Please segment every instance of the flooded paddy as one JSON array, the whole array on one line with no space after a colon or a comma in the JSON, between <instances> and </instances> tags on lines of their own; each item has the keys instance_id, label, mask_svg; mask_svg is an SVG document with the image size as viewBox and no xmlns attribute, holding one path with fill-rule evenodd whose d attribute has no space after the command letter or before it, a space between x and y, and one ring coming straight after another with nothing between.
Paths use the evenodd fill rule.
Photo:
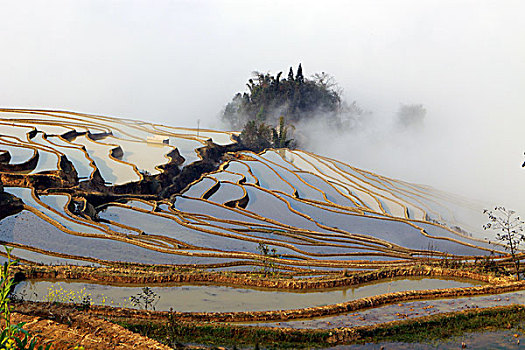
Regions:
<instances>
[{"instance_id":1,"label":"flooded paddy","mask_svg":"<svg viewBox=\"0 0 525 350\"><path fill-rule=\"evenodd\" d=\"M192 184L183 194L187 197L200 198L208 192L211 188L217 184L217 180L214 179L209 177L204 177L199 181Z\"/></svg>"},{"instance_id":2,"label":"flooded paddy","mask_svg":"<svg viewBox=\"0 0 525 350\"><path fill-rule=\"evenodd\" d=\"M54 221L67 230L71 230L80 233L100 235L104 235L107 233L93 224L84 223L71 217L64 213L64 208L69 199L66 195L56 195L42 196L40 199L35 196L31 189L27 188L11 187L6 187L5 191L14 195L22 199L26 205L28 205L36 209L48 218Z\"/></svg>"},{"instance_id":3,"label":"flooded paddy","mask_svg":"<svg viewBox=\"0 0 525 350\"><path fill-rule=\"evenodd\" d=\"M246 164L236 161L230 161L224 169L230 172L240 174L244 176L246 180L245 183L249 184L253 184L257 183L257 179L251 174L250 169Z\"/></svg>"},{"instance_id":4,"label":"flooded paddy","mask_svg":"<svg viewBox=\"0 0 525 350\"><path fill-rule=\"evenodd\" d=\"M34 127L30 126L19 126L13 123L7 123L4 122L0 123L0 135L2 136L6 136L15 137L21 140L22 141L26 141L28 140L28 136L27 134L34 130Z\"/></svg>"},{"instance_id":5,"label":"flooded paddy","mask_svg":"<svg viewBox=\"0 0 525 350\"><path fill-rule=\"evenodd\" d=\"M326 329L344 327L349 327L368 326L393 321L409 319L449 312L453 312L471 309L518 304L525 304L525 290L521 291L491 295L429 300L415 301L400 303L354 312L348 314L329 317L270 323L258 323L257 325L262 326L300 328L317 328Z\"/></svg>"},{"instance_id":6,"label":"flooded paddy","mask_svg":"<svg viewBox=\"0 0 525 350\"><path fill-rule=\"evenodd\" d=\"M0 136L0 150L9 152L11 158L9 164L18 164L26 162L33 156L35 152L34 149L28 148L10 143L5 143L1 141L3 140Z\"/></svg>"},{"instance_id":7,"label":"flooded paddy","mask_svg":"<svg viewBox=\"0 0 525 350\"><path fill-rule=\"evenodd\" d=\"M169 136L170 144L174 146L178 149L179 153L185 160L183 164L186 165L194 162L200 160L199 156L197 154L196 149L200 148L204 146L202 142L197 140L178 137L173 137Z\"/></svg>"},{"instance_id":8,"label":"flooded paddy","mask_svg":"<svg viewBox=\"0 0 525 350\"><path fill-rule=\"evenodd\" d=\"M85 147L91 159L93 160L105 181L111 184L123 184L129 182L138 181L140 178L134 169L132 165L121 162L113 158L110 158L110 150L118 146L100 143L89 139L84 136L78 137L72 142Z\"/></svg>"},{"instance_id":9,"label":"flooded paddy","mask_svg":"<svg viewBox=\"0 0 525 350\"><path fill-rule=\"evenodd\" d=\"M126 270L130 263L148 264L143 270L149 279L149 267L165 264L184 275L181 280L192 281L192 272L207 274L202 280L229 281L235 285L261 272L261 285L274 286L272 277L262 277L262 271L288 276L293 283L311 286L317 284L307 278L323 275L348 276L358 272L392 271L392 275L418 273L413 267L417 264L427 264L443 257L473 269L475 262L492 253L497 265L504 253L502 247L494 244L493 236L479 232L483 206L428 187L389 178L327 158L299 150L268 150L260 154L220 146L235 143L229 132L171 127L144 122L77 113L46 111L0 112L11 123L0 123L0 152L2 160L12 165L29 161L38 150L39 162L1 168L4 191L23 200L26 209L0 220L0 241L15 247L13 254L26 264L108 266L114 263ZM296 292L233 287L222 285L152 285L153 291L160 296L156 310L232 312L295 309L335 304L392 292L449 288L466 288L480 283L440 278L384 280L351 288ZM251 324L298 328L326 328L368 325L478 307L525 303L522 291L507 294L407 302L327 318ZM77 296L88 292L96 304L132 307L129 298L142 292L142 285L105 285L85 282L57 282L34 280L19 285L19 292L34 300L45 300L51 291L65 291ZM158 167L170 161L167 154L176 148L185 161L169 167ZM57 161L64 154L75 167L77 176L66 163ZM278 286L291 285L281 277ZM169 140L169 145L154 142ZM44 170L57 170L51 175Z\"/></svg>"},{"instance_id":10,"label":"flooded paddy","mask_svg":"<svg viewBox=\"0 0 525 350\"><path fill-rule=\"evenodd\" d=\"M212 194L208 199L209 200L218 203L223 204L230 201L235 200L241 199L245 194L245 193L242 187L232 183L225 182L221 182L219 187L217 191Z\"/></svg>"},{"instance_id":11,"label":"flooded paddy","mask_svg":"<svg viewBox=\"0 0 525 350\"><path fill-rule=\"evenodd\" d=\"M226 145L230 144L234 142L231 137L232 136L228 133L222 132L200 131L198 133L199 138L201 138L205 140L208 139L212 139L214 143L218 144L219 145Z\"/></svg>"},{"instance_id":12,"label":"flooded paddy","mask_svg":"<svg viewBox=\"0 0 525 350\"><path fill-rule=\"evenodd\" d=\"M391 292L437 288L470 287L475 282L442 279L395 279L385 282L379 282L346 289L303 292L276 291L208 285L193 285L151 286L152 290L160 297L155 310L168 310L172 307L174 311L189 312L219 312L258 311L292 309L328 305ZM142 286L116 286L90 283L74 282L26 281L17 286L16 293L25 295L34 300L46 300L49 289L55 290L60 289L78 292L83 290L90 295L96 304L132 306L128 298L140 293Z\"/></svg>"},{"instance_id":13,"label":"flooded paddy","mask_svg":"<svg viewBox=\"0 0 525 350\"><path fill-rule=\"evenodd\" d=\"M66 233L31 212L24 210L18 214L2 219L0 227L0 240L9 243L16 243L28 246L37 247L42 250L74 256L91 258L106 261L117 261L153 264L186 264L194 262L194 258L190 256L163 253L120 241L109 239L95 238L79 236ZM214 263L232 261L227 259L199 257L199 263ZM12 254L17 254L16 247ZM42 262L38 260L34 262Z\"/></svg>"},{"instance_id":14,"label":"flooded paddy","mask_svg":"<svg viewBox=\"0 0 525 350\"><path fill-rule=\"evenodd\" d=\"M59 137L49 137L47 140L52 147L63 153L67 156L68 160L72 162L74 167L77 172L79 179L87 179L91 176L95 169L91 164L91 160L86 153L82 150L80 146L72 144Z\"/></svg>"},{"instance_id":15,"label":"flooded paddy","mask_svg":"<svg viewBox=\"0 0 525 350\"><path fill-rule=\"evenodd\" d=\"M59 159L57 155L57 154L47 151L40 149L38 151L39 157L38 162L36 168L30 173L38 173L48 171L54 171L58 170L58 163Z\"/></svg>"},{"instance_id":16,"label":"flooded paddy","mask_svg":"<svg viewBox=\"0 0 525 350\"><path fill-rule=\"evenodd\" d=\"M206 177L214 178L218 181L225 181L235 183L239 183L243 179L242 175L223 171L216 173L208 174Z\"/></svg>"},{"instance_id":17,"label":"flooded paddy","mask_svg":"<svg viewBox=\"0 0 525 350\"><path fill-rule=\"evenodd\" d=\"M251 172L259 181L259 185L264 188L271 190L280 191L289 194L293 194L295 190L290 184L286 182L271 168L265 164L260 162L248 161L243 162L248 166Z\"/></svg>"},{"instance_id":18,"label":"flooded paddy","mask_svg":"<svg viewBox=\"0 0 525 350\"><path fill-rule=\"evenodd\" d=\"M161 172L156 167L166 163L170 160L167 156L174 148L161 143L146 143L138 141L132 141L113 138L107 138L103 142L119 145L123 152L122 160L128 163L133 164L141 171L146 172L152 175L158 174Z\"/></svg>"},{"instance_id":19,"label":"flooded paddy","mask_svg":"<svg viewBox=\"0 0 525 350\"><path fill-rule=\"evenodd\" d=\"M22 248L16 247L11 254L12 254L12 259L22 259L27 261L45 265L52 265L56 266L61 265L86 266L101 266L100 264L90 261L83 260L79 259L73 259L63 258L58 256L48 255Z\"/></svg>"}]
</instances>

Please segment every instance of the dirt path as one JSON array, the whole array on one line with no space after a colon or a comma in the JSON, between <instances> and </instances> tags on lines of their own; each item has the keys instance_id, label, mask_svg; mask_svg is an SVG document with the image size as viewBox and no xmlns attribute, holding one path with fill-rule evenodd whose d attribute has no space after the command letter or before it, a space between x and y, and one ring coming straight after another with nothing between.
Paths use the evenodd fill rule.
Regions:
<instances>
[{"instance_id":1,"label":"dirt path","mask_svg":"<svg viewBox=\"0 0 525 350\"><path fill-rule=\"evenodd\" d=\"M86 314L69 310L66 314L58 312L58 308L53 309L52 311L45 308L35 308L32 310L24 310L24 314L16 312L12 314L12 323L26 322L24 328L34 334L39 336L41 340L41 344L53 343L52 349L66 349L70 350L78 345L82 345L85 349L94 350L121 349L140 349L165 350L172 349L153 340L127 330L120 326Z\"/></svg>"}]
</instances>

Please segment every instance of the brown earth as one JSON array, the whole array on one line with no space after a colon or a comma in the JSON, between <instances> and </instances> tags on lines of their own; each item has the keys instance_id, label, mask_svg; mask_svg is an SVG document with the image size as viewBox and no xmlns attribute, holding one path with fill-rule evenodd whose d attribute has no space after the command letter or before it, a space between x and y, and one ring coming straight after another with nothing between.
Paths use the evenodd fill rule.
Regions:
<instances>
[{"instance_id":1,"label":"brown earth","mask_svg":"<svg viewBox=\"0 0 525 350\"><path fill-rule=\"evenodd\" d=\"M27 322L24 328L39 336L41 340L39 344L53 343L53 349L71 349L77 345L82 345L86 349L171 349L155 341L127 330L118 325L75 310L71 305L25 303L17 306L17 311L12 314L14 322ZM306 329L300 330L287 328L255 327L236 325L228 325L229 333L240 339L245 337L253 339L259 336L259 340L274 343L281 341L302 343L310 342L314 339L325 344L350 344L375 334L393 334L403 328L408 329L426 328L448 319L455 319L458 315L466 317L474 317L478 315L494 315L507 312L523 312L523 305L504 306L460 311L420 317L415 319L394 321L376 325L351 328L336 328L327 330L313 329ZM224 327L224 324L202 323L185 323L177 320L184 331L197 336L212 333ZM139 325L145 321L130 316L121 318L115 316L108 319L124 321L131 325ZM209 347L184 346L178 343L176 348L193 349L205 349ZM155 324L166 325L167 320L152 320Z\"/></svg>"},{"instance_id":2,"label":"brown earth","mask_svg":"<svg viewBox=\"0 0 525 350\"><path fill-rule=\"evenodd\" d=\"M0 187L0 220L10 215L13 215L19 212L23 209L23 205L22 201L18 198L8 193L2 191ZM1 181L0 184L1 187Z\"/></svg>"},{"instance_id":3,"label":"brown earth","mask_svg":"<svg viewBox=\"0 0 525 350\"><path fill-rule=\"evenodd\" d=\"M316 290L358 285L364 283L397 277L445 277L476 280L486 282L493 285L503 284L512 282L513 278L503 277L495 277L491 275L456 269L451 269L428 266L395 267L351 275L337 274L330 276L302 279L265 277L258 275L224 273L218 272L208 272L197 269L190 269L186 271L168 266L160 266L155 269L137 266L128 268L105 267L65 266L50 266L23 265L15 267L17 272L22 272L27 279L76 280L110 283L141 284L174 283L209 283L233 286L245 286L289 290Z\"/></svg>"},{"instance_id":4,"label":"brown earth","mask_svg":"<svg viewBox=\"0 0 525 350\"><path fill-rule=\"evenodd\" d=\"M24 313L16 312L12 313L12 323L25 322L24 328L39 338L39 344L45 344L52 343L52 349L72 349L78 345L90 350L127 349L151 349L166 350L171 348L153 340L132 332L116 324L70 309L63 310L58 307L51 308L36 304L33 308L24 309Z\"/></svg>"}]
</instances>

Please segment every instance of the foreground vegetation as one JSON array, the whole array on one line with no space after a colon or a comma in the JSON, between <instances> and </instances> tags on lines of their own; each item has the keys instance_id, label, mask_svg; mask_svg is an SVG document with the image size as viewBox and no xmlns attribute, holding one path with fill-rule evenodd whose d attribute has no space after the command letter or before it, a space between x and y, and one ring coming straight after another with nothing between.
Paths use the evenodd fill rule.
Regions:
<instances>
[{"instance_id":1,"label":"foreground vegetation","mask_svg":"<svg viewBox=\"0 0 525 350\"><path fill-rule=\"evenodd\" d=\"M525 305L511 305L509 306L498 307L483 309L479 309L435 315L412 320L394 322L369 328L364 327L358 330L359 335L361 339L355 343L402 342L426 342L444 340L451 337L461 335L467 332L492 331L496 330L509 329L516 327L522 328L525 317Z\"/></svg>"},{"instance_id":2,"label":"foreground vegetation","mask_svg":"<svg viewBox=\"0 0 525 350\"><path fill-rule=\"evenodd\" d=\"M344 329L320 330L297 330L274 328L241 326L226 324L202 324L183 322L178 322L172 318L164 323L140 321L130 319L124 320L115 320L119 325L173 347L181 343L191 343L237 347L262 346L269 349L278 348L314 348L326 347L336 344L357 344L390 342L425 343L442 341L469 332L490 331L517 328L521 330L525 316L525 306L520 305L509 306L472 310L428 316L410 320L396 321L376 326L368 326Z\"/></svg>"},{"instance_id":3,"label":"foreground vegetation","mask_svg":"<svg viewBox=\"0 0 525 350\"><path fill-rule=\"evenodd\" d=\"M39 310L38 317L51 317L56 320L57 315L63 314L64 323L74 312L88 318L97 318L102 317L131 331L150 338L172 347L182 348L184 343L205 344L212 346L224 345L229 347L248 348L258 346L262 348L313 348L324 347L336 344L349 344L367 342L425 342L443 339L466 332L514 327L519 325L525 314L525 308L521 306L502 307L464 311L455 313L443 314L387 323L382 325L351 328L321 329L287 329L245 326L226 323L230 321L212 322L204 320L194 320L177 312L161 313L152 311L153 296L144 294L150 297L148 303L141 304L144 311L137 310L128 312L124 309L78 304L23 302L15 305L23 310ZM493 283L504 283L511 282L512 278L495 277L500 273L482 271L479 263L474 265L462 263L453 269L437 266L423 265L401 268L381 269L371 272L356 274L345 273L322 278L311 278L312 282L325 281L331 283L336 280L361 283L370 279L387 278L397 275L409 275L414 274L433 275L441 273L477 276ZM69 267L54 267L57 279L65 271L78 278L82 278L84 272L97 278L97 268ZM256 280L294 282L294 279L273 276L270 265L263 264ZM228 278L241 279L244 274L217 272L212 274L204 273L206 278ZM53 269L53 267L34 267L16 268L20 271L39 273ZM186 271L177 272L181 275L198 276L204 272ZM129 275L124 269L115 269L115 277ZM107 277L108 268L99 268ZM244 276L251 280L253 273ZM444 260L449 266L454 261ZM491 261L490 265L498 263ZM78 274L74 275L77 268Z\"/></svg>"},{"instance_id":4,"label":"foreground vegetation","mask_svg":"<svg viewBox=\"0 0 525 350\"><path fill-rule=\"evenodd\" d=\"M11 260L10 255L12 248L6 248L7 259L0 271L0 318L1 322L0 343L0 349L7 349L34 350L32 349L44 350L44 345L37 345L38 338L23 328L24 323L12 323L11 315L12 311L12 306L10 303L10 296L15 287L18 282L15 278L12 272L12 267L19 262ZM49 343L45 346L45 350L49 350L53 344Z\"/></svg>"},{"instance_id":5,"label":"foreground vegetation","mask_svg":"<svg viewBox=\"0 0 525 350\"><path fill-rule=\"evenodd\" d=\"M232 347L263 346L270 349L325 347L331 343L327 340L334 334L329 330L289 330L283 331L278 329L258 327L251 327L235 326L227 324L205 324L178 322L172 319L163 324L147 321L136 321L128 319L115 322L132 331L156 340L169 346L175 347L179 344L186 343L213 345L222 345Z\"/></svg>"}]
</instances>

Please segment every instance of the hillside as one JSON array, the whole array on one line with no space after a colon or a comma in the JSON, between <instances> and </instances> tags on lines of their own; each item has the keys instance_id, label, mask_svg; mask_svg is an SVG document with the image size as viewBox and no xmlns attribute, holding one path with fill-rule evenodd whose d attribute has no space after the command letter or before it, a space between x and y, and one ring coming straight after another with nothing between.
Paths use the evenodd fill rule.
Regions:
<instances>
[{"instance_id":1,"label":"hillside","mask_svg":"<svg viewBox=\"0 0 525 350\"><path fill-rule=\"evenodd\" d=\"M124 119L60 111L2 109L0 113L0 177L5 195L13 202L23 201L23 206L9 211L2 207L3 218L0 222L0 241L14 249L12 255L25 264L17 268L30 282L22 282L17 292L33 296L27 302L55 301L84 303L82 290L90 290L89 313L127 324L129 329L142 330L140 320L151 319L161 325L175 315L183 324L177 324L177 339L184 339L185 328L200 327L200 322L228 322L243 335L246 330L234 322L267 321L271 327L280 327L275 322L302 317L343 316L353 310L407 300L428 299L438 295L455 296L479 295L520 290L523 286L496 268L489 273L481 268L504 260L506 252L489 233L480 230L483 219L482 208L473 202L424 186L393 179L298 149L267 149L259 153L245 150L234 132L188 129ZM326 288L350 288L363 288L362 299L343 298ZM143 286L152 286L157 311L128 297L145 298ZM320 343L349 342L352 338L345 335L335 340L315 327L308 331L320 335ZM294 291L322 291L323 298L293 296ZM52 294L63 288L73 295L71 300ZM426 283L395 278L427 277ZM365 284L376 280L378 291L368 290ZM184 283L186 287L174 286L168 283ZM266 293L253 288L269 288ZM244 288L241 293L230 286ZM149 308L145 313L133 309ZM167 339L164 333L155 339Z\"/></svg>"}]
</instances>

